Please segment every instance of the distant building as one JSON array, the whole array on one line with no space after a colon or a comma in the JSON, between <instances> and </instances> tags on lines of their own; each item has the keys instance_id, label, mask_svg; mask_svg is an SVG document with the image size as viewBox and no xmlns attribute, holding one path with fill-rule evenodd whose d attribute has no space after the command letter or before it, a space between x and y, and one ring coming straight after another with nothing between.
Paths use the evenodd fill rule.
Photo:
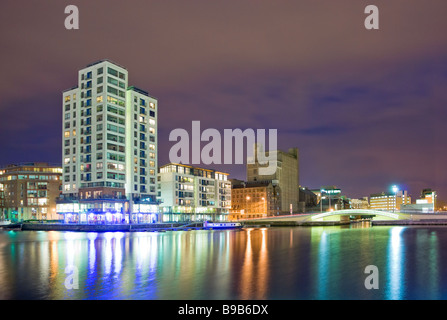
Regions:
<instances>
[{"instance_id":1,"label":"distant building","mask_svg":"<svg viewBox=\"0 0 447 320\"><path fill-rule=\"evenodd\" d=\"M163 221L169 222L199 220L212 220L223 221L227 220L231 204L231 183L228 179L228 173L219 172L214 170L195 167L187 165L170 163L160 167L160 171L158 175L158 198L160 202L160 209L163 215Z\"/></svg>"},{"instance_id":2,"label":"distant building","mask_svg":"<svg viewBox=\"0 0 447 320\"><path fill-rule=\"evenodd\" d=\"M246 182L239 180L231 180L232 184L230 220L257 218L269 216L279 215L280 211L280 190L277 183L270 181Z\"/></svg>"},{"instance_id":3,"label":"distant building","mask_svg":"<svg viewBox=\"0 0 447 320\"><path fill-rule=\"evenodd\" d=\"M422 190L421 193L420 203L424 203L433 204L433 208L437 207L436 206L437 194L437 192L431 189L427 188Z\"/></svg>"},{"instance_id":4,"label":"distant building","mask_svg":"<svg viewBox=\"0 0 447 320\"><path fill-rule=\"evenodd\" d=\"M389 192L385 192L373 194L370 195L370 208L374 210L396 211L400 211L401 205L406 205L411 204L411 198L408 194L406 190L402 191L398 191L396 194Z\"/></svg>"},{"instance_id":5,"label":"distant building","mask_svg":"<svg viewBox=\"0 0 447 320\"><path fill-rule=\"evenodd\" d=\"M44 162L31 162L29 163L13 164L0 169L0 199L0 219L8 219L13 221L34 220L58 220L59 218L56 212L56 199L60 196L62 168L56 165L51 165Z\"/></svg>"},{"instance_id":6,"label":"distant building","mask_svg":"<svg viewBox=\"0 0 447 320\"><path fill-rule=\"evenodd\" d=\"M362 197L364 198L356 199L350 199L350 205L351 209L369 209L369 202L368 197Z\"/></svg>"},{"instance_id":7,"label":"distant building","mask_svg":"<svg viewBox=\"0 0 447 320\"><path fill-rule=\"evenodd\" d=\"M258 161L252 164L247 163L247 182L271 181L277 181L281 193L280 200L280 213L283 214L298 212L299 194L299 153L298 148L291 148L287 153L279 150L271 151L266 151L266 156L271 157L271 153L276 153L277 165L275 173L268 175L261 175L258 170L265 165L260 165Z\"/></svg>"},{"instance_id":8,"label":"distant building","mask_svg":"<svg viewBox=\"0 0 447 320\"><path fill-rule=\"evenodd\" d=\"M437 196L436 191L435 191L431 189L423 189L421 192L421 197L420 199L416 199L416 203L414 204L406 204L401 206L401 211L410 213L414 212L415 213L431 213L435 212L436 208L436 202Z\"/></svg>"},{"instance_id":9,"label":"distant building","mask_svg":"<svg viewBox=\"0 0 447 320\"><path fill-rule=\"evenodd\" d=\"M300 212L304 212L311 211L315 210L319 202L317 194L313 192L309 189L306 187L300 187L299 190L299 195L300 203L299 201L300 208Z\"/></svg>"},{"instance_id":10,"label":"distant building","mask_svg":"<svg viewBox=\"0 0 447 320\"><path fill-rule=\"evenodd\" d=\"M337 210L348 209L350 206L349 201L346 197L341 194L341 189L335 186L323 186L319 189L314 189L310 190L317 196L318 206L320 211Z\"/></svg>"}]
</instances>

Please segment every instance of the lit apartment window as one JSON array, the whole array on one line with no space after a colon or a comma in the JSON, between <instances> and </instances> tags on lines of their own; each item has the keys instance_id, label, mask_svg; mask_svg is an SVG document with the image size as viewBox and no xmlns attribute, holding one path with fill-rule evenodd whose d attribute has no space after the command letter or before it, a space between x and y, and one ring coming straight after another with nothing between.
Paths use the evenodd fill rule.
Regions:
<instances>
[{"instance_id":1,"label":"lit apartment window","mask_svg":"<svg viewBox=\"0 0 447 320\"><path fill-rule=\"evenodd\" d=\"M66 138L70 137L70 131L68 130L64 132L64 137Z\"/></svg>"}]
</instances>

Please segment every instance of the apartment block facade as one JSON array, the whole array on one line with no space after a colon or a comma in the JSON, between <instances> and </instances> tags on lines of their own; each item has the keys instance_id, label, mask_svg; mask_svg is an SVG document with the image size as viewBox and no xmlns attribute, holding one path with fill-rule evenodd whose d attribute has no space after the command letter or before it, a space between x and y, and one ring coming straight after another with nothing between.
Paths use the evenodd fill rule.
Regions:
<instances>
[{"instance_id":1,"label":"apartment block facade","mask_svg":"<svg viewBox=\"0 0 447 320\"><path fill-rule=\"evenodd\" d=\"M214 170L201 168L180 164L169 163L160 167L158 178L158 197L160 201L160 206L163 213L163 221L173 221L210 220L223 221L227 220L231 204L231 183L228 179L228 173L219 172Z\"/></svg>"},{"instance_id":2,"label":"apartment block facade","mask_svg":"<svg viewBox=\"0 0 447 320\"><path fill-rule=\"evenodd\" d=\"M61 166L40 162L13 164L0 169L0 220L22 221L27 220L56 220L59 218L56 212L56 198L60 195L62 171Z\"/></svg>"},{"instance_id":3,"label":"apartment block facade","mask_svg":"<svg viewBox=\"0 0 447 320\"><path fill-rule=\"evenodd\" d=\"M62 147L63 171L62 191L65 200L76 200L79 205L76 212L70 212L69 206L61 206L61 214L74 213L74 221L80 222L80 213L91 213L110 212L108 208L114 208L114 220L121 221L131 219L125 214L137 214L137 212L129 212L134 206L126 201L143 201L154 206L156 202L157 167L157 125L158 103L156 98L152 97L144 90L128 85L129 75L127 69L109 60L102 60L89 65L78 71L78 85L63 92L63 143ZM90 204L83 206L79 201ZM105 199L113 201L105 203Z\"/></svg>"}]
</instances>

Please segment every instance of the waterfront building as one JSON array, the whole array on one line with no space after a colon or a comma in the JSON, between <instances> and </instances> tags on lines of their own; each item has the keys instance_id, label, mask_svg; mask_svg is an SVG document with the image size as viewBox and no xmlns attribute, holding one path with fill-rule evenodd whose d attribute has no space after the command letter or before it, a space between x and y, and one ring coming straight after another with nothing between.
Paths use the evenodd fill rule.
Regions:
<instances>
[{"instance_id":1,"label":"waterfront building","mask_svg":"<svg viewBox=\"0 0 447 320\"><path fill-rule=\"evenodd\" d=\"M231 182L232 187L231 192L231 207L229 220L247 219L254 218L259 218L269 216L279 215L280 211L280 190L277 183L270 181L261 181L245 182L240 180L232 179Z\"/></svg>"},{"instance_id":2,"label":"waterfront building","mask_svg":"<svg viewBox=\"0 0 447 320\"><path fill-rule=\"evenodd\" d=\"M63 197L59 200L58 212L64 215L66 221L81 222L97 221L102 222L151 222L157 219L156 185L157 171L157 124L158 104L157 99L151 96L145 91L134 86L128 86L128 72L126 68L108 60L102 60L91 64L78 71L78 85L62 93L63 117L62 157L63 161L63 182L62 189Z\"/></svg>"},{"instance_id":3,"label":"waterfront building","mask_svg":"<svg viewBox=\"0 0 447 320\"><path fill-rule=\"evenodd\" d=\"M299 153L298 148L290 148L287 153L280 150L266 151L266 157L272 158L274 156L270 153L276 153L276 169L274 173L270 175L261 175L258 170L266 165L261 164L257 161L251 163L247 163L247 182L270 181L276 181L281 193L280 198L280 213L283 214L298 212L299 194ZM254 152L256 160L257 160L256 152Z\"/></svg>"},{"instance_id":4,"label":"waterfront building","mask_svg":"<svg viewBox=\"0 0 447 320\"><path fill-rule=\"evenodd\" d=\"M400 190L395 193L389 192L385 192L373 194L370 195L370 209L377 210L394 211L398 211L401 209L401 205L406 205L411 204L411 198L408 194L406 190Z\"/></svg>"},{"instance_id":5,"label":"waterfront building","mask_svg":"<svg viewBox=\"0 0 447 320\"><path fill-rule=\"evenodd\" d=\"M166 222L189 221L202 221L206 220L219 221L224 221L228 220L228 216L231 205L231 183L228 179L228 173L220 172L210 169L200 168L182 164L169 163L160 167L158 178L158 197L160 204L160 210L163 216L162 220Z\"/></svg>"},{"instance_id":6,"label":"waterfront building","mask_svg":"<svg viewBox=\"0 0 447 320\"><path fill-rule=\"evenodd\" d=\"M0 219L7 219L13 221L36 220L56 220L59 218L56 212L56 198L60 196L62 169L60 166L42 162L31 162L29 163L12 164L0 169Z\"/></svg>"}]
</instances>

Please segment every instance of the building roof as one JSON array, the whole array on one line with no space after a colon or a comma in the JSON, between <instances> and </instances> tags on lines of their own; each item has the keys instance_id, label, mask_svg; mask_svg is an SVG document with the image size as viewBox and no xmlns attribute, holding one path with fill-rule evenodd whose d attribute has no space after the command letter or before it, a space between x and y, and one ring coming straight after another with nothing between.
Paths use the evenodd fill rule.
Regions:
<instances>
[{"instance_id":1,"label":"building roof","mask_svg":"<svg viewBox=\"0 0 447 320\"><path fill-rule=\"evenodd\" d=\"M158 100L157 98L152 96L146 91L137 87L133 86L129 86L127 89L127 90L131 90L146 96L152 98L156 100Z\"/></svg>"},{"instance_id":2,"label":"building roof","mask_svg":"<svg viewBox=\"0 0 447 320\"><path fill-rule=\"evenodd\" d=\"M232 188L234 189L243 188L251 188L264 187L268 186L273 183L272 182L271 180L257 181L251 181L247 182L239 180L233 179L231 180L232 184Z\"/></svg>"},{"instance_id":3,"label":"building roof","mask_svg":"<svg viewBox=\"0 0 447 320\"><path fill-rule=\"evenodd\" d=\"M113 64L123 69L127 70L127 68L109 59L104 59L97 61L87 65L86 68L89 67L105 62L108 62Z\"/></svg>"}]
</instances>

